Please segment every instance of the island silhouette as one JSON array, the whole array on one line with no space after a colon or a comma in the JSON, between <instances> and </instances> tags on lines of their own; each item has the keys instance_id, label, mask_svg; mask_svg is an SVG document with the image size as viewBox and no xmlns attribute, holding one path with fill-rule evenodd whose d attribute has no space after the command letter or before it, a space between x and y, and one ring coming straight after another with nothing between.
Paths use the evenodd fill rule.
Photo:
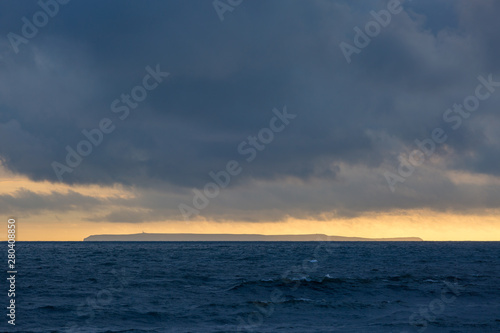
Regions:
<instances>
[{"instance_id":1,"label":"island silhouette","mask_svg":"<svg viewBox=\"0 0 500 333\"><path fill-rule=\"evenodd\" d=\"M375 238L350 237L336 236L328 236L324 234L283 235L240 234L206 234L184 233L143 233L134 234L114 234L92 235L83 239L83 241L424 241L418 237Z\"/></svg>"}]
</instances>

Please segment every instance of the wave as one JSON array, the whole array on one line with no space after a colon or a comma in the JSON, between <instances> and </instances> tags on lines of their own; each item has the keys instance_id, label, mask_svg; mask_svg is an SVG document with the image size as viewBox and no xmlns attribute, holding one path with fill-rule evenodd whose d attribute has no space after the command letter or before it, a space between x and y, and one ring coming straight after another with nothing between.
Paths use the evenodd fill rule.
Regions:
<instances>
[{"instance_id":1,"label":"wave","mask_svg":"<svg viewBox=\"0 0 500 333\"><path fill-rule=\"evenodd\" d=\"M327 274L321 277L301 276L281 278L265 278L257 280L246 280L238 283L225 290L232 291L244 288L257 287L267 288L278 287L292 287L296 286L313 287L332 287L338 285L348 285L352 287L370 284L376 284L380 286L384 286L391 289L398 288L409 289L408 284L422 284L450 282L455 283L461 280L453 276L432 277L426 276L417 277L410 274L406 274L391 276L380 276L369 278L358 277L354 278L336 277Z\"/></svg>"},{"instance_id":2,"label":"wave","mask_svg":"<svg viewBox=\"0 0 500 333\"><path fill-rule=\"evenodd\" d=\"M315 286L321 286L341 284L348 283L356 283L365 284L372 281L369 279L353 279L339 278L333 277L328 274L319 278L313 278L309 276L291 277L283 278L265 279L244 281L237 284L229 288L228 291L232 290L236 290L247 287L281 287L294 285Z\"/></svg>"}]
</instances>

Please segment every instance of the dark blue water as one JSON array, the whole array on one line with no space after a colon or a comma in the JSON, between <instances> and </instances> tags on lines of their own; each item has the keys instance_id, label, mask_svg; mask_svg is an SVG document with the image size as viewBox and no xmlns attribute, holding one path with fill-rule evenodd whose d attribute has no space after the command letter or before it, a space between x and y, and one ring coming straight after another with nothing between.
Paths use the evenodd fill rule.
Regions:
<instances>
[{"instance_id":1,"label":"dark blue water","mask_svg":"<svg viewBox=\"0 0 500 333\"><path fill-rule=\"evenodd\" d=\"M500 243L476 242L360 243L342 242L320 243L281 242L221 243L205 242L141 243L17 242L16 329L7 324L7 316L2 314L1 332L16 332L500 332Z\"/></svg>"}]
</instances>

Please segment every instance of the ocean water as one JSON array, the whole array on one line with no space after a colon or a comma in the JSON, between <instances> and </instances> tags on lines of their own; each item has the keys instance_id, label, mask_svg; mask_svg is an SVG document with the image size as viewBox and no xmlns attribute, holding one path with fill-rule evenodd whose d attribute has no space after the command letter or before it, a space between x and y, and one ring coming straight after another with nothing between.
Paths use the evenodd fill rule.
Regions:
<instances>
[{"instance_id":1,"label":"ocean water","mask_svg":"<svg viewBox=\"0 0 500 333\"><path fill-rule=\"evenodd\" d=\"M156 242L149 243L50 242L17 242L16 310L16 326L8 325L5 313L0 327L3 332L276 332L500 332L500 243L490 242L246 242ZM4 302L6 306L8 284L4 283Z\"/></svg>"}]
</instances>

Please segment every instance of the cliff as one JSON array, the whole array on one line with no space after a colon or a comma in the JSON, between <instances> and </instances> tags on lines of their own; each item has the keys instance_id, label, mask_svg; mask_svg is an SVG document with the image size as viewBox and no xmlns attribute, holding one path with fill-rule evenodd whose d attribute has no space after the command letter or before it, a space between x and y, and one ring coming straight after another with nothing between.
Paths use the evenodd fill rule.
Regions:
<instances>
[{"instance_id":1,"label":"cliff","mask_svg":"<svg viewBox=\"0 0 500 333\"><path fill-rule=\"evenodd\" d=\"M113 235L92 235L84 239L84 241L424 241L420 238L416 237L384 238L369 238L353 237L329 236L322 234L296 235L270 235L248 234L201 234L179 233L164 234L158 233L141 233L137 234Z\"/></svg>"}]
</instances>

